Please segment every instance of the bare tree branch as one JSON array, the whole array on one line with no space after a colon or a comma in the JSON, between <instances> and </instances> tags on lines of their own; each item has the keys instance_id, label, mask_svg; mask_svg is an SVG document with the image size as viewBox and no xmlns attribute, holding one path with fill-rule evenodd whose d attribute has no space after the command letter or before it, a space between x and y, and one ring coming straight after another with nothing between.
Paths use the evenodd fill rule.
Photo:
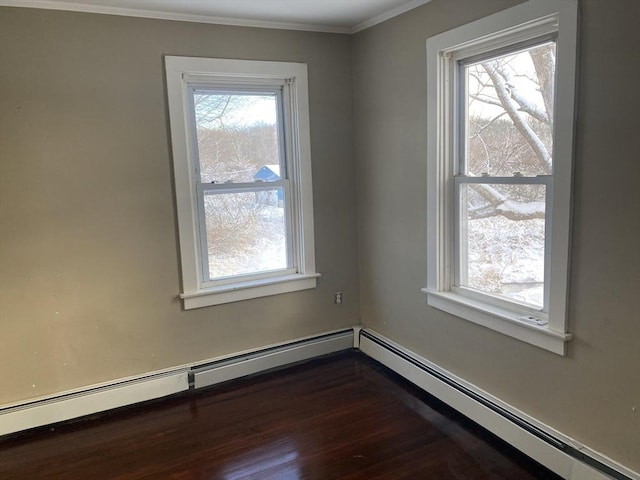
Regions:
<instances>
[{"instance_id":1,"label":"bare tree branch","mask_svg":"<svg viewBox=\"0 0 640 480\"><path fill-rule=\"evenodd\" d=\"M482 65L494 84L497 96L500 102L512 121L514 125L533 150L545 171L550 171L552 166L552 161L551 156L538 136L524 120L518 110L518 104L511 98L510 89L506 83L504 78L494 66L489 62L483 62Z\"/></svg>"},{"instance_id":2,"label":"bare tree branch","mask_svg":"<svg viewBox=\"0 0 640 480\"><path fill-rule=\"evenodd\" d=\"M481 126L478 123L478 130L473 135L469 137L470 139L481 135L483 131L490 127L493 123L503 116L506 115L506 112L503 112L496 116L487 123L486 124Z\"/></svg>"},{"instance_id":3,"label":"bare tree branch","mask_svg":"<svg viewBox=\"0 0 640 480\"><path fill-rule=\"evenodd\" d=\"M500 107L503 107L502 103L490 97L482 95L476 94L470 94L469 96L473 99L488 104Z\"/></svg>"},{"instance_id":4,"label":"bare tree branch","mask_svg":"<svg viewBox=\"0 0 640 480\"><path fill-rule=\"evenodd\" d=\"M528 114L543 123L549 124L549 119L547 111L543 111L539 107L520 92L513 81L513 76L509 70L509 69L501 67L497 67L496 70L504 79L505 83L508 87L510 96L519 106L519 110Z\"/></svg>"},{"instance_id":5,"label":"bare tree branch","mask_svg":"<svg viewBox=\"0 0 640 480\"><path fill-rule=\"evenodd\" d=\"M194 104L196 116L196 120L198 124L204 124L209 125L216 121L221 121L223 116L225 115L231 102L231 96L211 95L206 95L194 95Z\"/></svg>"},{"instance_id":6,"label":"bare tree branch","mask_svg":"<svg viewBox=\"0 0 640 480\"><path fill-rule=\"evenodd\" d=\"M551 44L530 50L529 53L536 71L539 87L541 92L547 115L548 121L547 123L551 126L553 122L553 103L554 93L555 49L554 45Z\"/></svg>"},{"instance_id":7,"label":"bare tree branch","mask_svg":"<svg viewBox=\"0 0 640 480\"><path fill-rule=\"evenodd\" d=\"M496 216L502 216L511 220L520 220L541 219L545 219L545 202L540 201L530 202L521 202L510 199L495 189L488 185L484 184L470 184L469 186L483 198L487 203L479 207L467 210L471 219L486 218Z\"/></svg>"}]
</instances>

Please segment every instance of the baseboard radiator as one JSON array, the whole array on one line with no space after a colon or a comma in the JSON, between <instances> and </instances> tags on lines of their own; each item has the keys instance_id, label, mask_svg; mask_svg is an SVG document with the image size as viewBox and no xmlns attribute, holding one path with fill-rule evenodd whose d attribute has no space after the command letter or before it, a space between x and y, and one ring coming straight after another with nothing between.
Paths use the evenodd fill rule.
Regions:
<instances>
[{"instance_id":1,"label":"baseboard radiator","mask_svg":"<svg viewBox=\"0 0 640 480\"><path fill-rule=\"evenodd\" d=\"M348 350L354 348L354 330L349 328L297 340L165 371L93 386L27 402L6 406L0 409L0 436L7 435L43 426L97 414L109 410L213 385L344 350Z\"/></svg>"},{"instance_id":2,"label":"baseboard radiator","mask_svg":"<svg viewBox=\"0 0 640 480\"><path fill-rule=\"evenodd\" d=\"M346 350L357 349L448 405L567 480L640 480L640 475L584 446L532 418L427 360L370 329L355 327L326 333L168 370L93 386L41 399L0 408L0 436L11 435L22 431L97 414L108 410L215 385L225 382Z\"/></svg>"},{"instance_id":3,"label":"baseboard radiator","mask_svg":"<svg viewBox=\"0 0 640 480\"><path fill-rule=\"evenodd\" d=\"M448 405L565 479L572 480L640 480L640 475L613 461L593 451L532 418L467 382L377 333L368 329L359 329L356 341L361 351Z\"/></svg>"},{"instance_id":4,"label":"baseboard radiator","mask_svg":"<svg viewBox=\"0 0 640 480\"><path fill-rule=\"evenodd\" d=\"M353 329L348 329L293 342L283 345L235 356L231 358L208 363L192 368L190 374L190 385L192 389L196 389L214 385L238 378L293 364L298 362L341 351L354 348L354 334Z\"/></svg>"}]
</instances>

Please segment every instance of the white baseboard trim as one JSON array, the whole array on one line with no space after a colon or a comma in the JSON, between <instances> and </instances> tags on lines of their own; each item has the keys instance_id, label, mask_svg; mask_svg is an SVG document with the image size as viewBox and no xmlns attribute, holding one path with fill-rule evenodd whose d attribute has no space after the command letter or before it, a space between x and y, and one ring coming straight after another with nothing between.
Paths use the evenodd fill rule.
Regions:
<instances>
[{"instance_id":1,"label":"white baseboard trim","mask_svg":"<svg viewBox=\"0 0 640 480\"><path fill-rule=\"evenodd\" d=\"M366 355L376 360L427 392L445 403L565 479L570 480L640 480L640 476L622 465L596 453L585 446L536 420L475 386L465 381L409 350L397 344L374 331L365 328L359 331L359 348Z\"/></svg>"},{"instance_id":2,"label":"white baseboard trim","mask_svg":"<svg viewBox=\"0 0 640 480\"><path fill-rule=\"evenodd\" d=\"M137 377L131 377L67 392L57 395L6 406L0 409L0 436L6 435L99 413L113 409L160 398L192 389L212 385L297 362L353 348L354 336L352 328L317 335L212 360L202 363L177 367L172 370L153 373Z\"/></svg>"}]
</instances>

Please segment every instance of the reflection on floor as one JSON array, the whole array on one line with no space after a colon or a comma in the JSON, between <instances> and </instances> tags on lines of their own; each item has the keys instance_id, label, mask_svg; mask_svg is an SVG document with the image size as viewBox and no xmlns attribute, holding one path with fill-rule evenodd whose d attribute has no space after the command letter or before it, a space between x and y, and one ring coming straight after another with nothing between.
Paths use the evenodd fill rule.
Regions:
<instances>
[{"instance_id":1,"label":"reflection on floor","mask_svg":"<svg viewBox=\"0 0 640 480\"><path fill-rule=\"evenodd\" d=\"M297 480L302 479L501 479L518 480L559 478L423 392L415 388L362 354L350 352L316 360L279 371L236 381L205 391L114 412L101 418L20 435L0 442L0 475L1 479L222 479L226 480L257 479Z\"/></svg>"}]
</instances>

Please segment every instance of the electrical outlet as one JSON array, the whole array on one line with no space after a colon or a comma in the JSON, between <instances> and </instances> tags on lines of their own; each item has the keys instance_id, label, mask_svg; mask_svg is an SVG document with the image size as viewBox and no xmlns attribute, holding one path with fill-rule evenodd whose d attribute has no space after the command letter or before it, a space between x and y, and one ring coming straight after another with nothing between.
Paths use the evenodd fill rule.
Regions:
<instances>
[{"instance_id":1,"label":"electrical outlet","mask_svg":"<svg viewBox=\"0 0 640 480\"><path fill-rule=\"evenodd\" d=\"M338 305L342 304L342 292L335 292L334 297L334 304Z\"/></svg>"}]
</instances>

